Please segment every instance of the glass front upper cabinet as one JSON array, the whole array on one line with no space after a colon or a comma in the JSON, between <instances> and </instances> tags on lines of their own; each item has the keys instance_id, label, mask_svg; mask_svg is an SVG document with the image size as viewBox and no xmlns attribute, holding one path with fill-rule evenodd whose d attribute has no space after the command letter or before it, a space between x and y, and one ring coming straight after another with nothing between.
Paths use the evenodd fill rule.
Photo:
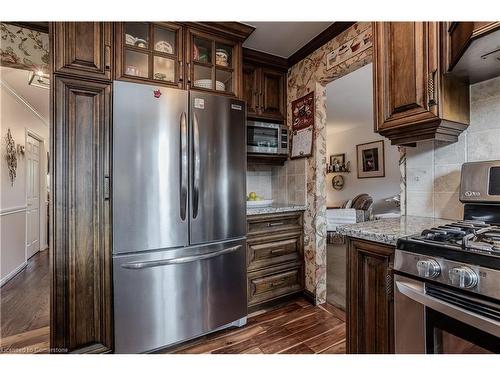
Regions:
<instances>
[{"instance_id":1,"label":"glass front upper cabinet","mask_svg":"<svg viewBox=\"0 0 500 375\"><path fill-rule=\"evenodd\" d=\"M127 78L137 80L149 81L178 87L182 87L182 50L181 46L182 36L182 26L172 23L125 22L121 24L121 33L122 43L120 67L121 65L121 76Z\"/></svg>"},{"instance_id":2,"label":"glass front upper cabinet","mask_svg":"<svg viewBox=\"0 0 500 375\"><path fill-rule=\"evenodd\" d=\"M188 44L190 58L188 63L190 88L227 94L231 95L235 95L236 91L235 82L235 73L237 69L235 62L237 60L235 56L238 52L236 43L215 38L210 35L195 31L189 31L188 36Z\"/></svg>"}]
</instances>

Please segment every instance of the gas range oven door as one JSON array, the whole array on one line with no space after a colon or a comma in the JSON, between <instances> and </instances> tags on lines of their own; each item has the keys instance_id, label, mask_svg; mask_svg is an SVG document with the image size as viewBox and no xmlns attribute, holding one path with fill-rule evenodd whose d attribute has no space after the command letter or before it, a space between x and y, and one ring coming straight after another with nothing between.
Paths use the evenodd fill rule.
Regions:
<instances>
[{"instance_id":1,"label":"gas range oven door","mask_svg":"<svg viewBox=\"0 0 500 375\"><path fill-rule=\"evenodd\" d=\"M394 279L395 287L395 351L399 354L487 354L500 353L500 304L461 292L451 288L446 288L396 274Z\"/></svg>"}]
</instances>

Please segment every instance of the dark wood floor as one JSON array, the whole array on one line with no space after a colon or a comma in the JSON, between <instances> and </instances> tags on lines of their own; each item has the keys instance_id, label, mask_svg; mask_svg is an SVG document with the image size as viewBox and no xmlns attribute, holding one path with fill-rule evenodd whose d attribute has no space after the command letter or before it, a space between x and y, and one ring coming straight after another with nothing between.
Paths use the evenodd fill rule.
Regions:
<instances>
[{"instance_id":1,"label":"dark wood floor","mask_svg":"<svg viewBox=\"0 0 500 375\"><path fill-rule=\"evenodd\" d=\"M246 326L239 328L232 328L211 334L168 350L163 353L212 353L216 354L229 353L265 354L270 353L297 354L310 354L317 353L330 354L345 353L346 332L344 312L329 304L314 306L303 299L298 299L272 310L256 312L250 315ZM1 288L1 311L0 352L19 353L49 352L49 299L50 284L48 250L34 256L29 262L28 267Z\"/></svg>"},{"instance_id":2,"label":"dark wood floor","mask_svg":"<svg viewBox=\"0 0 500 375\"><path fill-rule=\"evenodd\" d=\"M221 354L225 353L236 354L272 354L276 353L289 354L312 354L316 353L331 354L338 354L345 353L346 331L344 312L328 304L313 306L303 299L299 299L274 310L258 313L249 317L247 326L240 328L233 328L209 335L166 352L179 354L187 353L191 354L206 353Z\"/></svg>"},{"instance_id":3,"label":"dark wood floor","mask_svg":"<svg viewBox=\"0 0 500 375\"><path fill-rule=\"evenodd\" d=\"M0 351L5 352L42 352L47 351L49 346L50 291L49 257L47 249L38 253L29 260L27 267L8 282L0 290Z\"/></svg>"}]
</instances>

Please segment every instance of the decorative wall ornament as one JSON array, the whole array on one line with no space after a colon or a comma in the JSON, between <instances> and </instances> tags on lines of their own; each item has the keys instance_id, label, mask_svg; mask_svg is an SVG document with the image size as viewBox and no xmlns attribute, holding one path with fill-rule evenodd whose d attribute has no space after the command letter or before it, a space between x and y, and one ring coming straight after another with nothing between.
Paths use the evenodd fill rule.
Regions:
<instances>
[{"instance_id":1,"label":"decorative wall ornament","mask_svg":"<svg viewBox=\"0 0 500 375\"><path fill-rule=\"evenodd\" d=\"M343 189L345 184L344 179L342 175L335 175L332 179L332 187L336 190L341 190Z\"/></svg>"},{"instance_id":2,"label":"decorative wall ornament","mask_svg":"<svg viewBox=\"0 0 500 375\"><path fill-rule=\"evenodd\" d=\"M17 156L16 145L12 136L11 132L9 127L6 138L6 146L7 150L6 155L9 172L9 176L11 181L11 186L13 186L16 177L17 163Z\"/></svg>"},{"instance_id":3,"label":"decorative wall ornament","mask_svg":"<svg viewBox=\"0 0 500 375\"><path fill-rule=\"evenodd\" d=\"M298 158L307 157L312 155L314 131L314 92L309 92L309 93L298 99L292 102L292 145L291 158Z\"/></svg>"}]
</instances>

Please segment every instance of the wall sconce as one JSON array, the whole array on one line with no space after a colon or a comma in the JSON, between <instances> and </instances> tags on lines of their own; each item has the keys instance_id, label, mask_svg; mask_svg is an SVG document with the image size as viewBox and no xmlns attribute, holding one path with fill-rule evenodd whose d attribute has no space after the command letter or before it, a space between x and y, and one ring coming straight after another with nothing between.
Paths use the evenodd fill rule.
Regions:
<instances>
[{"instance_id":1,"label":"wall sconce","mask_svg":"<svg viewBox=\"0 0 500 375\"><path fill-rule=\"evenodd\" d=\"M25 151L25 146L20 144L18 144L17 147L17 153L21 155L24 155Z\"/></svg>"},{"instance_id":2,"label":"wall sconce","mask_svg":"<svg viewBox=\"0 0 500 375\"><path fill-rule=\"evenodd\" d=\"M7 132L6 141L6 157L9 171L9 175L11 182L11 186L13 186L16 177L17 163L17 157L16 146L13 138L11 132L10 127Z\"/></svg>"}]
</instances>

